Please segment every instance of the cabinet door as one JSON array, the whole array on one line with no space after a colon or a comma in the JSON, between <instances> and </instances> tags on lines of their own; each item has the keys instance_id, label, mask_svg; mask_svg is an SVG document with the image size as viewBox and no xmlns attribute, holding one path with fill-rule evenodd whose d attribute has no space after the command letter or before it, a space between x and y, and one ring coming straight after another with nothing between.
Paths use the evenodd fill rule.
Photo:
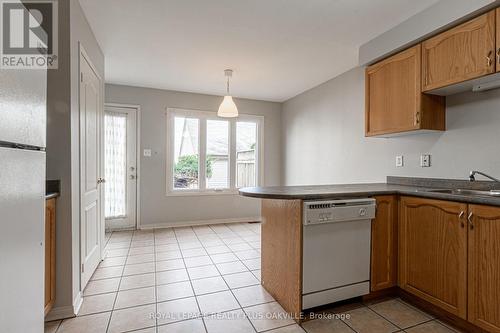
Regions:
<instances>
[{"instance_id":1,"label":"cabinet door","mask_svg":"<svg viewBox=\"0 0 500 333\"><path fill-rule=\"evenodd\" d=\"M496 72L500 72L500 8L497 8L496 11L496 23L497 21L496 28Z\"/></svg>"},{"instance_id":2,"label":"cabinet door","mask_svg":"<svg viewBox=\"0 0 500 333\"><path fill-rule=\"evenodd\" d=\"M475 78L495 72L495 11L491 11L487 13L444 32L434 37L427 40L422 43L422 83L423 91L431 90Z\"/></svg>"},{"instance_id":3,"label":"cabinet door","mask_svg":"<svg viewBox=\"0 0 500 333\"><path fill-rule=\"evenodd\" d=\"M44 289L45 297L45 308L44 312L46 316L51 309L55 300L55 226L55 199L50 199L46 201L45 222L45 273L44 277L45 281L45 291Z\"/></svg>"},{"instance_id":4,"label":"cabinet door","mask_svg":"<svg viewBox=\"0 0 500 333\"><path fill-rule=\"evenodd\" d=\"M469 207L470 216L469 233L468 289L469 293L468 314L468 320L474 324L490 332L500 332L500 208L475 205Z\"/></svg>"},{"instance_id":5,"label":"cabinet door","mask_svg":"<svg viewBox=\"0 0 500 333\"><path fill-rule=\"evenodd\" d=\"M419 128L418 119L418 113L420 109L420 85L421 51L420 44L409 49L399 53L376 64L367 68L365 82L366 124L366 136L400 132Z\"/></svg>"},{"instance_id":6,"label":"cabinet door","mask_svg":"<svg viewBox=\"0 0 500 333\"><path fill-rule=\"evenodd\" d=\"M399 282L401 288L443 309L464 319L466 319L467 299L467 229L465 225L466 219L467 205L453 202L407 197L402 197L400 208L399 243Z\"/></svg>"},{"instance_id":7,"label":"cabinet door","mask_svg":"<svg viewBox=\"0 0 500 333\"><path fill-rule=\"evenodd\" d=\"M372 221L371 252L371 291L376 291L396 286L397 284L397 228L398 200L396 196L376 196L377 203L376 218Z\"/></svg>"}]
</instances>

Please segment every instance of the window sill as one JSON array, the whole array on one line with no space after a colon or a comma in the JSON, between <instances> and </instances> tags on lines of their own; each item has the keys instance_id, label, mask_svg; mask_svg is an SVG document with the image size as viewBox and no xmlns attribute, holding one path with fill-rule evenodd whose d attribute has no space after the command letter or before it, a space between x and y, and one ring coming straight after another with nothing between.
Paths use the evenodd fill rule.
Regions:
<instances>
[{"instance_id":1,"label":"window sill","mask_svg":"<svg viewBox=\"0 0 500 333\"><path fill-rule=\"evenodd\" d=\"M210 196L231 195L238 195L238 189L228 189L224 190L217 191L213 190L200 191L186 190L187 191L180 190L168 191L166 194L167 197L180 197L201 196Z\"/></svg>"}]
</instances>

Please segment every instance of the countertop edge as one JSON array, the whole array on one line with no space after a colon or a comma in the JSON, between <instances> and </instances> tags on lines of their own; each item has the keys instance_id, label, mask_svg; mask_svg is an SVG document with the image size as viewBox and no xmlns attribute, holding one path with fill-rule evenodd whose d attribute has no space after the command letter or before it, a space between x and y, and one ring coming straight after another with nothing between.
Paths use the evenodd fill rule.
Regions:
<instances>
[{"instance_id":1,"label":"countertop edge","mask_svg":"<svg viewBox=\"0 0 500 333\"><path fill-rule=\"evenodd\" d=\"M50 200L48 199L56 198L60 196L60 193L58 192L51 192L53 193L49 193L45 195L45 200Z\"/></svg>"},{"instance_id":2,"label":"countertop edge","mask_svg":"<svg viewBox=\"0 0 500 333\"><path fill-rule=\"evenodd\" d=\"M496 197L474 196L451 194L435 192L428 192L429 188L414 187L416 189L397 189L356 191L352 191L328 193L308 194L258 193L239 191L240 195L247 197L262 199L281 200L319 200L332 199L366 197L385 195L398 195L418 197L439 200L451 201L472 204L495 206L500 206L500 198Z\"/></svg>"}]
</instances>

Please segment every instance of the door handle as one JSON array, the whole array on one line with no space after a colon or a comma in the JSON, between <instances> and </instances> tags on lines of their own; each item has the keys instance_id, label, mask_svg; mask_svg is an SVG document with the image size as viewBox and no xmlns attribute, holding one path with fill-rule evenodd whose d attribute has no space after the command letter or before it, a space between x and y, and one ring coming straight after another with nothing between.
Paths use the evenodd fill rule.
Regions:
<instances>
[{"instance_id":1,"label":"door handle","mask_svg":"<svg viewBox=\"0 0 500 333\"><path fill-rule=\"evenodd\" d=\"M465 226L463 219L464 215L465 217L465 212L463 211L462 210L459 214L459 220L462 228L466 227Z\"/></svg>"},{"instance_id":2,"label":"door handle","mask_svg":"<svg viewBox=\"0 0 500 333\"><path fill-rule=\"evenodd\" d=\"M472 230L474 229L473 218L473 213L471 212L468 216L468 218L467 219L470 226L471 231Z\"/></svg>"},{"instance_id":3,"label":"door handle","mask_svg":"<svg viewBox=\"0 0 500 333\"><path fill-rule=\"evenodd\" d=\"M496 54L497 59L497 63L500 64L500 48L498 48Z\"/></svg>"},{"instance_id":4,"label":"door handle","mask_svg":"<svg viewBox=\"0 0 500 333\"><path fill-rule=\"evenodd\" d=\"M490 67L492 63L491 58L491 56L493 52L492 53L491 49L486 57L487 61L487 66Z\"/></svg>"},{"instance_id":5,"label":"door handle","mask_svg":"<svg viewBox=\"0 0 500 333\"><path fill-rule=\"evenodd\" d=\"M103 178L98 178L97 180L97 184L105 183L105 179Z\"/></svg>"}]
</instances>

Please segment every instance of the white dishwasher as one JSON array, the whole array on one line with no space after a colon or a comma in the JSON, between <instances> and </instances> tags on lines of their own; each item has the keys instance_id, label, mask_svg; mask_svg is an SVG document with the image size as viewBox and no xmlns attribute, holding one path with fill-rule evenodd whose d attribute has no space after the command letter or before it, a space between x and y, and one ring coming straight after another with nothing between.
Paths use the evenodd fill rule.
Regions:
<instances>
[{"instance_id":1,"label":"white dishwasher","mask_svg":"<svg viewBox=\"0 0 500 333\"><path fill-rule=\"evenodd\" d=\"M367 294L369 294L371 237L371 220L375 217L376 205L375 199L367 198L365 199L354 199L323 201L305 201L303 209L303 277L302 306L303 310Z\"/></svg>"}]
</instances>

